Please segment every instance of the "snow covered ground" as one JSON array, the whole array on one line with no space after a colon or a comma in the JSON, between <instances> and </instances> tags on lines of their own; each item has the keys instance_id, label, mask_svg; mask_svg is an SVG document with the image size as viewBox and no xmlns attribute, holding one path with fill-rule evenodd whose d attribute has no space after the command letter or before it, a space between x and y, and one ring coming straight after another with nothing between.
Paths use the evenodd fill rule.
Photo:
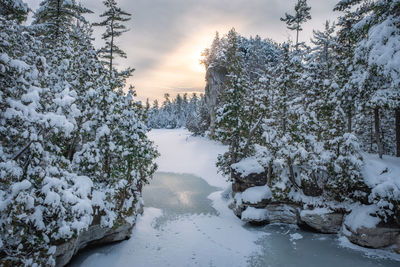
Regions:
<instances>
[{"instance_id":1,"label":"snow covered ground","mask_svg":"<svg viewBox=\"0 0 400 267\"><path fill-rule=\"evenodd\" d=\"M144 193L153 194L147 198L153 207L146 205L143 216L139 217L130 239L117 244L100 248L83 253L72 262L71 266L94 266L98 267L125 266L257 266L352 266L399 266L394 258L396 254L357 247L351 244L342 237L305 232L294 226L285 226L273 225L262 227L255 227L247 225L233 215L221 193L228 183L216 170L215 163L218 154L226 150L224 146L200 137L191 137L187 130L154 130L148 135L157 145L161 156L158 160L160 173ZM203 199L206 200L201 204L191 202ZM208 183L201 185L199 177ZM177 216L167 216L173 212ZM174 177L174 173L182 173ZM208 209L210 213L203 213ZM193 211L189 212L191 206Z\"/></svg>"}]
</instances>

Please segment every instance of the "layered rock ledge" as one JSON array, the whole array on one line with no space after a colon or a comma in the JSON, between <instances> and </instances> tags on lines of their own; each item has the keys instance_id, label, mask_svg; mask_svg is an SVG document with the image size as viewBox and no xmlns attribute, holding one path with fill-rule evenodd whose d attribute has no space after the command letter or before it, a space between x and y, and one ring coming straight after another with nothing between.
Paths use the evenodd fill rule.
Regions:
<instances>
[{"instance_id":1,"label":"layered rock ledge","mask_svg":"<svg viewBox=\"0 0 400 267\"><path fill-rule=\"evenodd\" d=\"M274 199L270 189L267 184L266 173L262 171L244 174L239 172L235 167L232 188L232 193L233 199L229 207L233 210L234 214L242 220L251 224L262 225L273 223L291 224L295 224L306 230L326 234L341 234L348 238L350 242L363 247L374 248L383 248L393 246L393 250L400 254L400 224L392 218L382 218L376 215L374 205L368 205L358 204L350 205L346 208L335 206L330 207L328 202L324 203L323 199L313 205L299 201L279 201ZM390 224L385 221L391 221Z\"/></svg>"},{"instance_id":2,"label":"layered rock ledge","mask_svg":"<svg viewBox=\"0 0 400 267\"><path fill-rule=\"evenodd\" d=\"M56 248L55 256L56 262L56 266L61 267L67 265L76 254L80 251L88 247L94 247L117 242L129 239L131 236L132 230L135 224L135 221L131 223L126 222L117 226L113 228L105 227L101 226L101 218L99 215L95 215L92 224L88 229L81 232L75 237L66 241L55 244ZM136 207L138 215L143 213L143 206L140 201Z\"/></svg>"}]
</instances>

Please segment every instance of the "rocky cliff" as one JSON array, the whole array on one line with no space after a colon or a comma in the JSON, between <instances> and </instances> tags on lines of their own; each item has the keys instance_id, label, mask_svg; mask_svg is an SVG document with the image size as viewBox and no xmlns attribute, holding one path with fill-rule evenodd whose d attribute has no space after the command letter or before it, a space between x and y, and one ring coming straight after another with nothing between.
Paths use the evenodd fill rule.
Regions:
<instances>
[{"instance_id":1,"label":"rocky cliff","mask_svg":"<svg viewBox=\"0 0 400 267\"><path fill-rule=\"evenodd\" d=\"M223 89L223 85L225 81L227 72L226 68L219 66L211 66L207 69L206 76L205 99L206 104L209 112L210 120L210 128L209 126L210 135L212 136L214 135L215 125L216 113L216 109L219 103L221 94Z\"/></svg>"},{"instance_id":2,"label":"rocky cliff","mask_svg":"<svg viewBox=\"0 0 400 267\"><path fill-rule=\"evenodd\" d=\"M56 244L56 253L55 251L56 266L62 267L68 264L74 256L81 250L87 247L92 247L116 242L125 240L130 238L132 229L136 223L125 223L120 225L113 228L106 227L102 227L100 222L102 217L99 215L95 215L92 223L90 227L86 230L81 232L76 236L72 239L63 241ZM140 201L136 207L138 215L143 213L143 206Z\"/></svg>"}]
</instances>

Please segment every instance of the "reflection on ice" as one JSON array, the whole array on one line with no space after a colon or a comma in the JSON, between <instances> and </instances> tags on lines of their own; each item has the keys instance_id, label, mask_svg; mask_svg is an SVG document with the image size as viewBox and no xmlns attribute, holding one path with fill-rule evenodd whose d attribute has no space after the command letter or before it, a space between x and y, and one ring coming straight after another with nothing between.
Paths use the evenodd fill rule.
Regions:
<instances>
[{"instance_id":1,"label":"reflection on ice","mask_svg":"<svg viewBox=\"0 0 400 267\"><path fill-rule=\"evenodd\" d=\"M212 202L206 197L218 189L207 184L204 180L192 175L186 174L180 174L161 172L157 172L151 182L151 184L145 187L143 191L143 198L146 207L156 207L161 209L165 212L163 217L167 217L170 219L185 214L217 214L216 210L211 206Z\"/></svg>"}]
</instances>

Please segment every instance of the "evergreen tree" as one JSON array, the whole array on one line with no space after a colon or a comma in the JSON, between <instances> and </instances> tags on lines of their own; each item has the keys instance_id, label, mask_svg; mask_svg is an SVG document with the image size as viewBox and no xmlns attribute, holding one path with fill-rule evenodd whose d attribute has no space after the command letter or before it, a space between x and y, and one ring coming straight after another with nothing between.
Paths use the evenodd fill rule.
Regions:
<instances>
[{"instance_id":1,"label":"evergreen tree","mask_svg":"<svg viewBox=\"0 0 400 267\"><path fill-rule=\"evenodd\" d=\"M303 99L301 95L301 73L303 66L299 54L299 50L291 51L289 44L282 45L282 53L280 61L274 69L274 79L271 84L273 97L272 101L276 108L271 111L270 118L265 126L264 125L267 147L271 151L274 162L281 162L284 172L277 176L283 178L287 177L289 183L296 189L300 189L300 183L301 179L296 179L298 176L295 171L295 166L302 167L304 162L307 158L308 154L305 141L305 131L304 126L307 119L302 103ZM301 176L305 176L304 172L298 171Z\"/></svg>"},{"instance_id":2,"label":"evergreen tree","mask_svg":"<svg viewBox=\"0 0 400 267\"><path fill-rule=\"evenodd\" d=\"M43 0L40 4L40 8L35 12L34 19L34 24L38 24L43 25L44 29L49 37L49 39L53 39L53 35L55 35L56 39L60 39L59 37L64 34L73 32L71 30L76 26L76 21L80 21L84 23L87 23L85 18L83 16L84 13L93 13L79 4L77 4L75 0Z\"/></svg>"},{"instance_id":3,"label":"evergreen tree","mask_svg":"<svg viewBox=\"0 0 400 267\"><path fill-rule=\"evenodd\" d=\"M395 1L377 0L378 1L340 1L336 7L336 10L347 12L344 17L353 17L357 18L358 23L351 26L351 31L353 35L357 36L354 41L353 69L348 84L354 84L358 89L359 106L363 107L364 113L368 110L372 110L374 115L374 132L375 140L380 158L384 152L384 147L382 135L382 121L381 123L382 112L386 109L392 110L396 119L398 112L398 98L399 92L398 88L399 78L395 61L395 53L397 52L390 47L395 47L396 37L399 33L398 20L399 1ZM396 132L400 131L398 123L392 128L396 128ZM400 145L400 140L397 139L398 148ZM383 50L387 54L382 57Z\"/></svg>"},{"instance_id":4,"label":"evergreen tree","mask_svg":"<svg viewBox=\"0 0 400 267\"><path fill-rule=\"evenodd\" d=\"M22 26L13 21L0 16L0 29L2 36L0 43L0 141L0 238L2 263L12 266L31 265L55 266L55 245L69 241L91 226L96 216L100 222L99 226L110 229L125 223L133 225L136 215L142 186L154 173L156 166L153 161L157 153L146 135L147 129L143 121L143 111L141 105L133 101L134 92L123 93L126 76L120 75L111 77L98 58L92 44L91 29L87 23L68 12L73 12L73 1L60 2L63 11L58 14L60 22L57 26L52 16L44 16L45 9L53 13L55 7L51 1L45 1L38 12L42 27ZM13 16L4 16L9 19Z\"/></svg>"},{"instance_id":5,"label":"evergreen tree","mask_svg":"<svg viewBox=\"0 0 400 267\"><path fill-rule=\"evenodd\" d=\"M217 119L216 121L217 129L215 134L218 139L229 145L229 151L219 157L217 164L222 172L225 174L231 173L231 165L239 161L243 156L243 131L247 129L248 126L246 118L247 112L242 104L245 96L248 85L246 78L243 74L242 56L239 49L238 44L239 36L233 28L228 34L227 37L228 46L226 54L227 69L228 73L226 79L224 91L222 96L223 102L222 106L217 111Z\"/></svg>"},{"instance_id":6,"label":"evergreen tree","mask_svg":"<svg viewBox=\"0 0 400 267\"><path fill-rule=\"evenodd\" d=\"M281 21L283 21L287 24L287 28L290 30L295 30L296 32L296 49L298 48L299 40L299 32L303 30L301 25L311 19L310 11L311 9L312 8L307 5L307 0L298 0L298 1L295 6L295 14L293 15L286 13L284 18L281 18Z\"/></svg>"},{"instance_id":7,"label":"evergreen tree","mask_svg":"<svg viewBox=\"0 0 400 267\"><path fill-rule=\"evenodd\" d=\"M100 57L104 59L103 63L107 65L111 74L113 67L113 60L118 56L126 59L126 53L117 46L116 42L116 38L120 37L123 33L128 31L125 25L121 24L130 20L131 14L127 13L117 6L116 0L105 0L103 2L107 9L100 17L106 18L101 22L92 24L96 26L106 27L106 31L103 33L102 38L106 42L104 47L99 50Z\"/></svg>"},{"instance_id":8,"label":"evergreen tree","mask_svg":"<svg viewBox=\"0 0 400 267\"><path fill-rule=\"evenodd\" d=\"M29 9L26 3L25 3L20 0L1 0L0 3L0 16L4 16L6 18L11 20L15 20L19 23L21 23L26 20Z\"/></svg>"}]
</instances>

